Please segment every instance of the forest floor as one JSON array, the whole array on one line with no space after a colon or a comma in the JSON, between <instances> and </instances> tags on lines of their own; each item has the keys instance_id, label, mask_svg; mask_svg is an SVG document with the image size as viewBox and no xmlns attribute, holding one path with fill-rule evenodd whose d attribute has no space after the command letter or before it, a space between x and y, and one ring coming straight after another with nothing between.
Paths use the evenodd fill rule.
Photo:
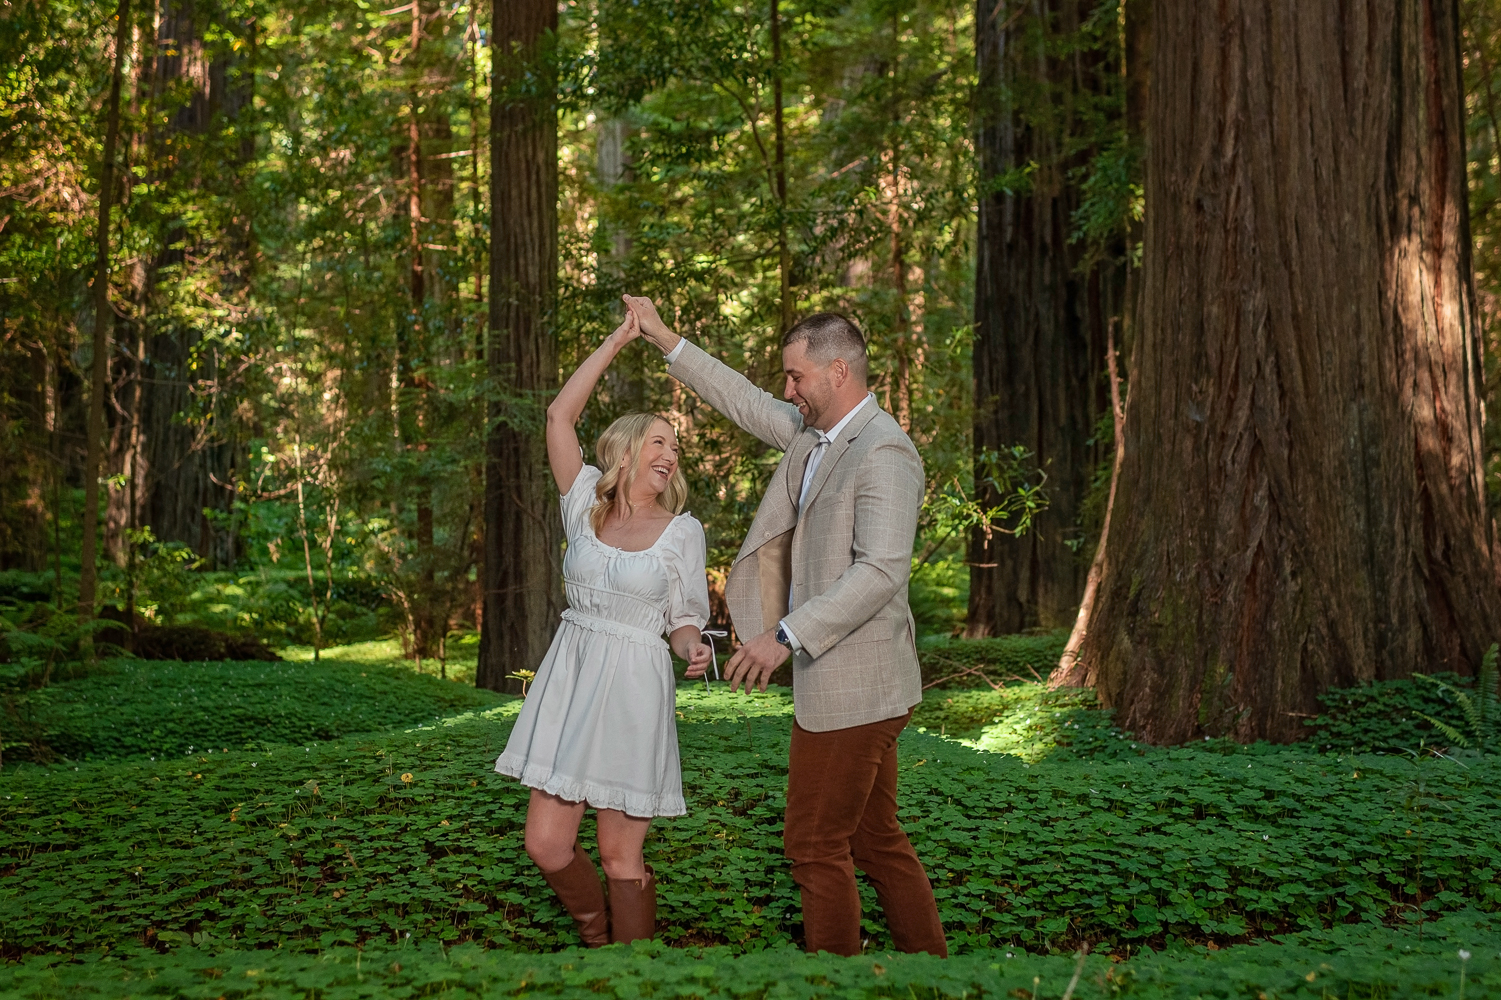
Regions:
<instances>
[{"instance_id":1,"label":"forest floor","mask_svg":"<svg viewBox=\"0 0 1501 1000\"><path fill-rule=\"evenodd\" d=\"M491 770L521 701L413 670L393 646L367 643L281 663L148 663L125 661L46 689L29 703L52 759L6 764L0 786L0 998L645 996L664 997L1290 997L1501 996L1501 761L1497 757L1320 751L1312 744L1239 746L1221 741L1168 749L1138 745L1078 693L1051 693L1027 675L1038 639L1016 640L1004 684L932 689L901 743L902 818L932 876L954 958L895 955L868 886L865 955L848 959L801 954L798 898L779 847L791 705L785 689L747 698L683 682L677 706L689 816L656 823L646 851L660 878L659 942L586 952L521 848L525 790ZM924 651L932 674L962 671L982 647L951 644ZM464 677L463 655L446 666Z\"/></svg>"}]
</instances>

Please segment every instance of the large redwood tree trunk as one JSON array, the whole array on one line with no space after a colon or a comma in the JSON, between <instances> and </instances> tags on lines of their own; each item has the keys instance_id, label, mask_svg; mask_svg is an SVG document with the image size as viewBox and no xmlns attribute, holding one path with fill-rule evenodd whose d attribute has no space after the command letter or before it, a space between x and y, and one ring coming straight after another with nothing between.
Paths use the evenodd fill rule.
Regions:
<instances>
[{"instance_id":1,"label":"large redwood tree trunk","mask_svg":"<svg viewBox=\"0 0 1501 1000\"><path fill-rule=\"evenodd\" d=\"M535 669L549 645L561 602L558 579L557 499L548 473L540 416L543 394L556 379L556 348L552 326L557 264L557 128L550 44L558 23L554 0L510 0L494 4L492 43L494 72L491 125L491 242L488 365L493 391L512 397L491 402L486 460L483 623L476 685L492 689L520 688L505 678L512 671Z\"/></svg>"},{"instance_id":2,"label":"large redwood tree trunk","mask_svg":"<svg viewBox=\"0 0 1501 1000\"><path fill-rule=\"evenodd\" d=\"M969 542L970 586L967 633L972 638L1071 623L1086 576L1088 553L1078 554L1066 544L1078 533L1080 512L1094 466L1107 447L1089 444L1098 414L1107 411L1103 378L1105 323L1119 308L1118 278L1108 263L1081 274L1079 246L1069 244L1079 192L1069 175L1086 157L1065 151L1073 96L1095 85L1094 68L1077 55L1062 57L1046 52L1046 40L1078 29L1081 12L1078 0L1049 0L1018 18L1008 0L978 0L976 10L978 89L976 138L980 185L975 296L976 330L972 355L975 384L974 441L978 500L989 507L1000 501L993 488L981 481L982 455L1021 444L1033 453L1032 462L1046 474L1049 505L1021 537L975 530ZM1030 163L1037 167L1020 186L1008 191L997 184L1009 174L1013 184Z\"/></svg>"},{"instance_id":3,"label":"large redwood tree trunk","mask_svg":"<svg viewBox=\"0 0 1501 1000\"><path fill-rule=\"evenodd\" d=\"M1483 507L1478 349L1468 227L1456 0L1274 4L1243 0L1207 4L1175 0L1154 11L1143 289L1124 462L1101 593L1080 654L1087 676L1126 727L1155 742L1177 742L1208 734L1290 741L1304 732L1298 714L1317 712L1316 694L1329 687L1436 670L1471 671L1501 630L1494 538Z\"/></svg>"},{"instance_id":4,"label":"large redwood tree trunk","mask_svg":"<svg viewBox=\"0 0 1501 1000\"><path fill-rule=\"evenodd\" d=\"M126 473L132 482L108 498L106 545L120 564L127 562L126 529L149 526L159 541L184 543L217 565L234 565L234 534L211 520L205 510L230 513L239 451L228 414L216 413L208 421L184 421L199 405L194 392L221 376L195 355L204 332L189 323L167 321L153 314L164 305L158 287L163 269L183 266L186 259L205 250L182 246L189 234L180 224L168 221L160 235L162 243L134 269L129 316L120 321L123 351L130 356L128 380L115 392L119 413L107 462L110 473ZM238 163L223 164L220 142L226 119L233 121L250 105L250 76L235 73L237 57L229 44L208 40L228 27L250 32L248 25L223 20L223 5L197 0L166 0L158 5L154 33L143 39L138 99L154 109L180 101L168 122L145 131L135 151L136 165L148 168L153 185L169 190L205 191L208 198L226 192L214 169L231 175ZM233 291L243 284L250 254L245 232L231 234L218 265L224 268L224 291ZM238 154L244 159L252 150L242 144Z\"/></svg>"}]
</instances>

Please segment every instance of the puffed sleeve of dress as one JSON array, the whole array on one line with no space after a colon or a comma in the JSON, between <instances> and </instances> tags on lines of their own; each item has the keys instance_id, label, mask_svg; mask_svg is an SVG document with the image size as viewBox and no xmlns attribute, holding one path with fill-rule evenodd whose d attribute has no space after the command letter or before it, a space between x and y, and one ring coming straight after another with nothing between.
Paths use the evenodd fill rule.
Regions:
<instances>
[{"instance_id":1,"label":"puffed sleeve of dress","mask_svg":"<svg viewBox=\"0 0 1501 1000\"><path fill-rule=\"evenodd\" d=\"M598 468L585 464L578 474L569 491L561 496L561 510L566 537L570 540L590 532L589 518L595 499L595 488L602 475Z\"/></svg>"},{"instance_id":2,"label":"puffed sleeve of dress","mask_svg":"<svg viewBox=\"0 0 1501 1000\"><path fill-rule=\"evenodd\" d=\"M705 569L706 559L706 541L702 525L694 518L685 515L674 526L674 536L663 557L669 578L670 602L667 626L668 633L685 626L693 626L701 630L706 626L709 616L709 602Z\"/></svg>"}]
</instances>

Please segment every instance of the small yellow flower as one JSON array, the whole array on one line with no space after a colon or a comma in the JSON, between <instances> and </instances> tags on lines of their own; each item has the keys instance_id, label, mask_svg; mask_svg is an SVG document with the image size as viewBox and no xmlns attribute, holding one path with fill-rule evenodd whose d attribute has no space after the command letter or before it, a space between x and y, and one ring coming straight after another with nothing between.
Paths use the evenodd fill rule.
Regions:
<instances>
[{"instance_id":1,"label":"small yellow flower","mask_svg":"<svg viewBox=\"0 0 1501 1000\"><path fill-rule=\"evenodd\" d=\"M413 780L413 774L409 772L401 774L401 780L403 783L410 784Z\"/></svg>"}]
</instances>

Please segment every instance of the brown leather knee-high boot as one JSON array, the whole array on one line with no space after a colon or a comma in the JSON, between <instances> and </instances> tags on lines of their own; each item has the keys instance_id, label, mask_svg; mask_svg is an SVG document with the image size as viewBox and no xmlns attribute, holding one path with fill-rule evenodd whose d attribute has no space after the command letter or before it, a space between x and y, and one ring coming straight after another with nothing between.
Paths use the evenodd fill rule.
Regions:
<instances>
[{"instance_id":1,"label":"brown leather knee-high boot","mask_svg":"<svg viewBox=\"0 0 1501 1000\"><path fill-rule=\"evenodd\" d=\"M619 879L609 878L610 940L614 943L653 938L655 933L656 897L656 883L654 869L648 865L645 869L645 879Z\"/></svg>"},{"instance_id":2,"label":"brown leather knee-high boot","mask_svg":"<svg viewBox=\"0 0 1501 1000\"><path fill-rule=\"evenodd\" d=\"M610 938L605 896L597 871L589 856L579 845L575 844L573 860L564 868L553 872L543 872L544 878L577 924L578 931L586 947L599 947L610 942Z\"/></svg>"}]
</instances>

